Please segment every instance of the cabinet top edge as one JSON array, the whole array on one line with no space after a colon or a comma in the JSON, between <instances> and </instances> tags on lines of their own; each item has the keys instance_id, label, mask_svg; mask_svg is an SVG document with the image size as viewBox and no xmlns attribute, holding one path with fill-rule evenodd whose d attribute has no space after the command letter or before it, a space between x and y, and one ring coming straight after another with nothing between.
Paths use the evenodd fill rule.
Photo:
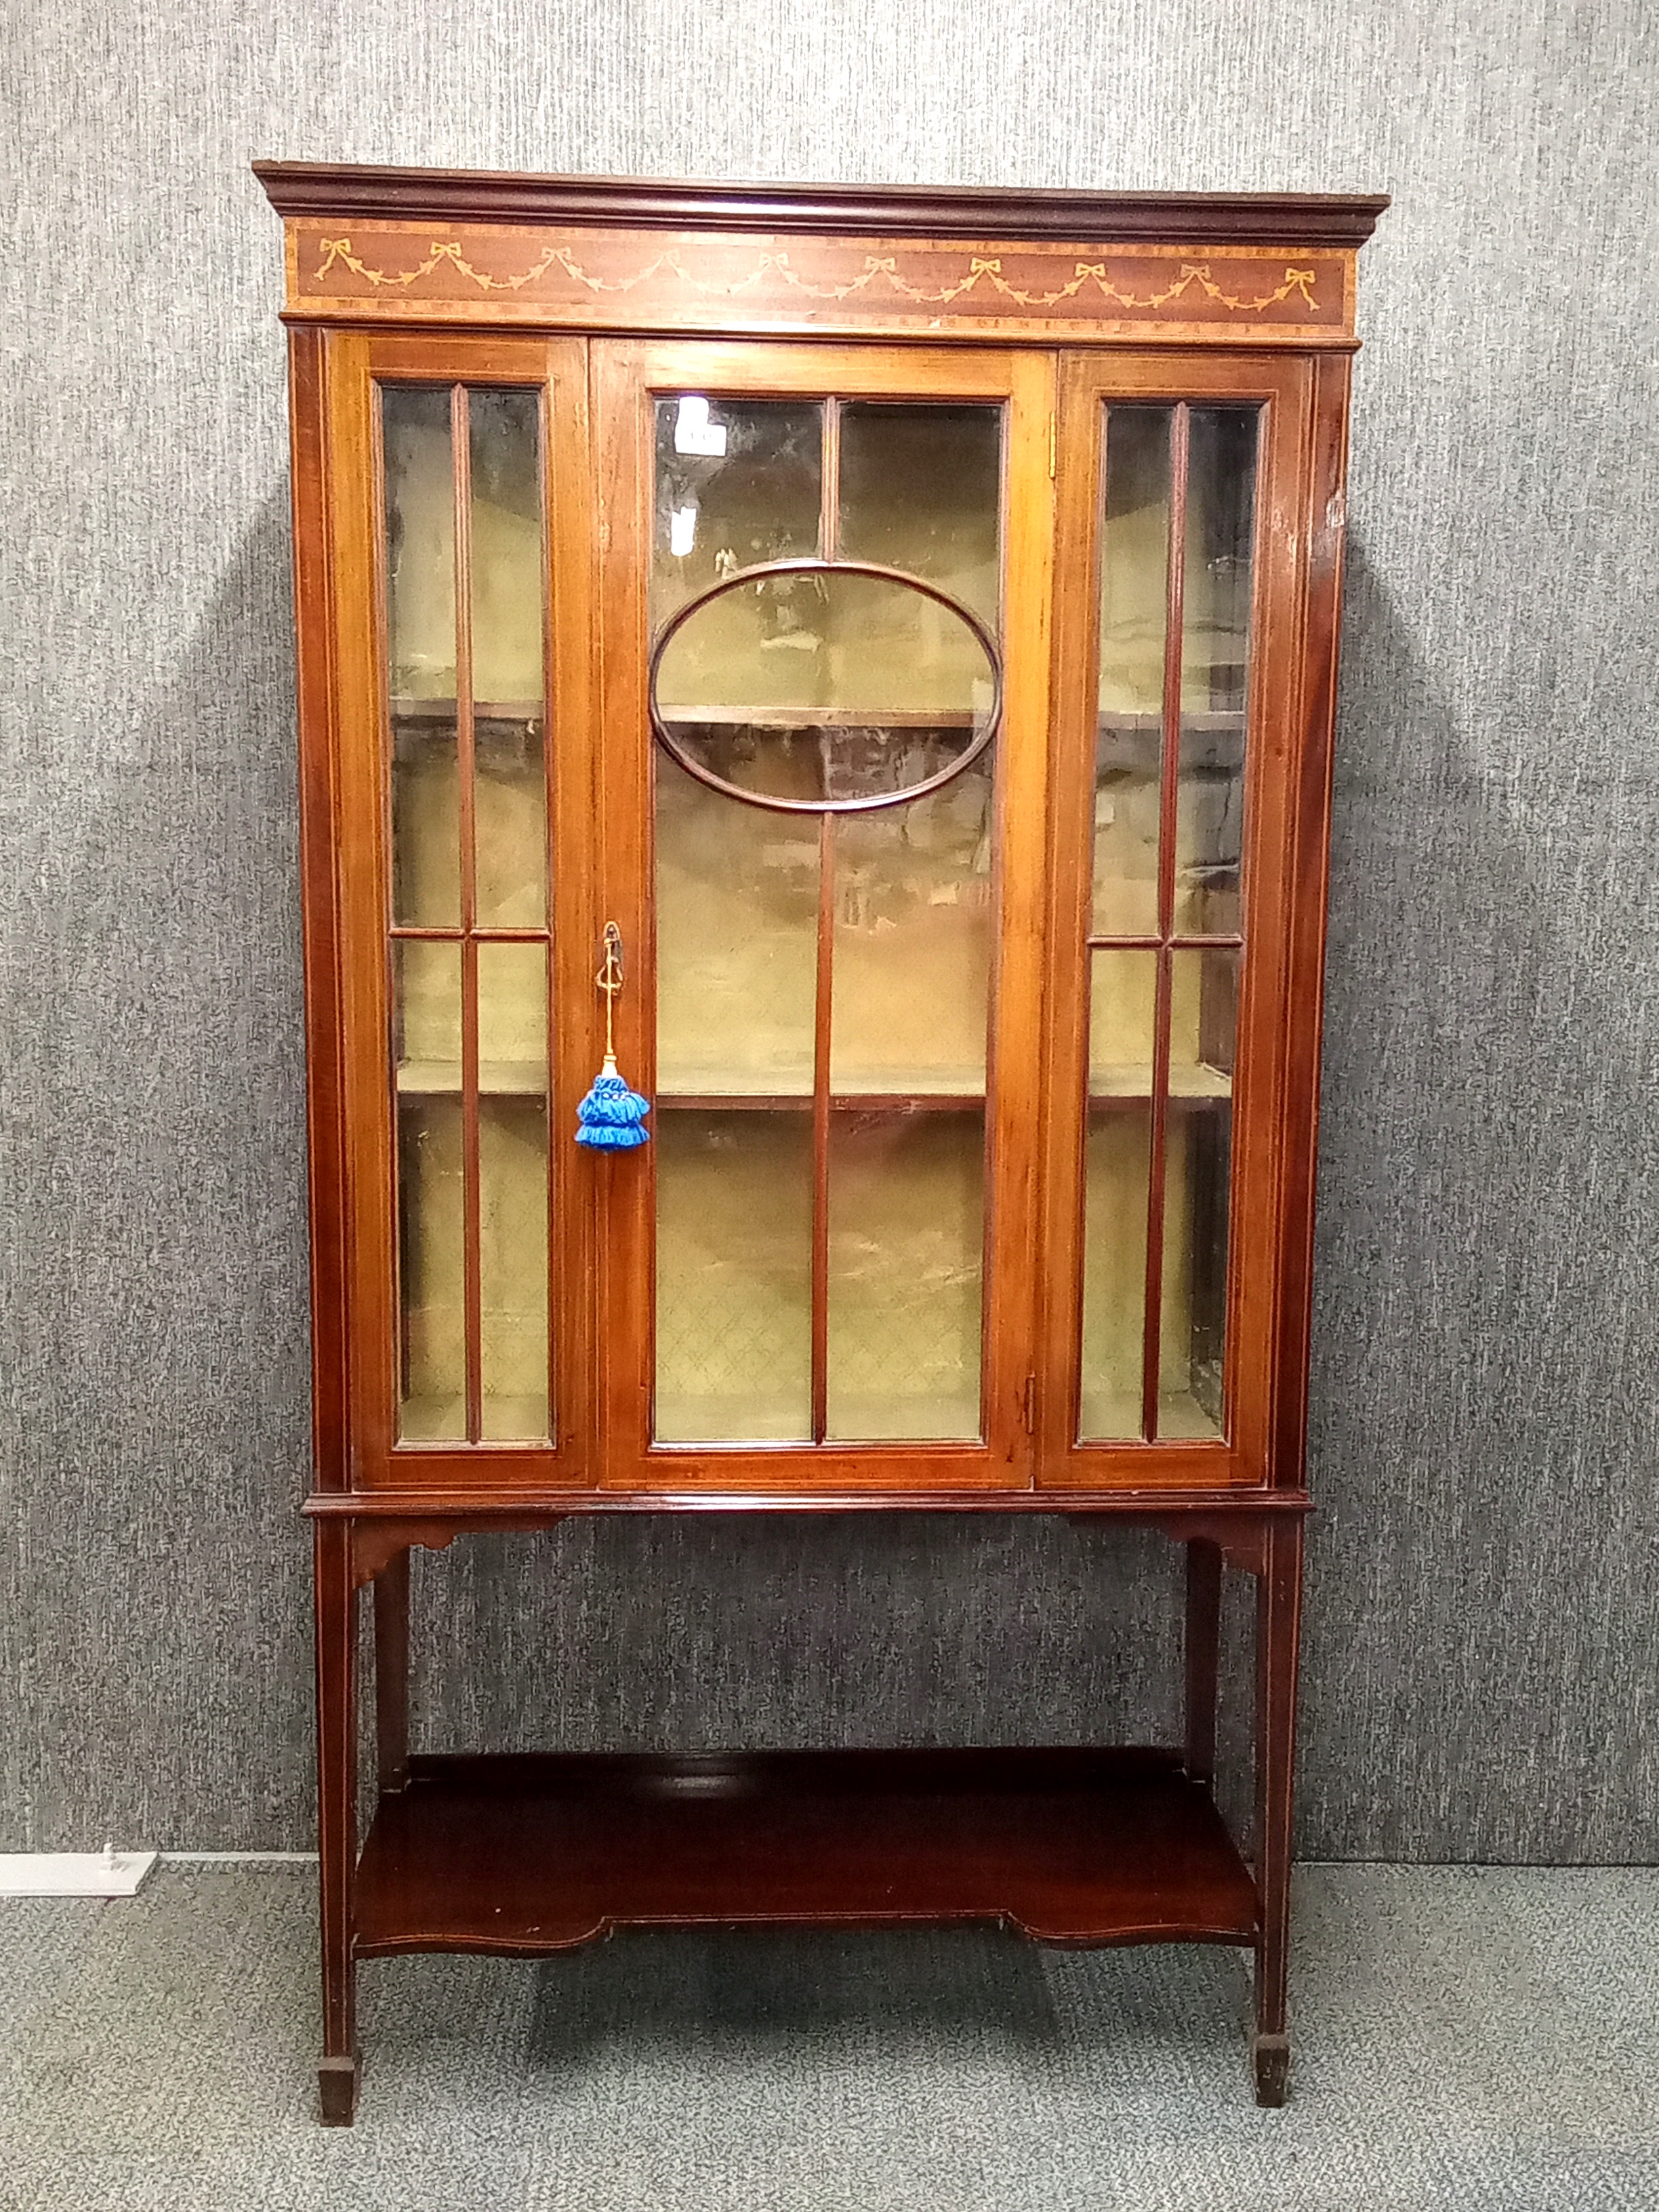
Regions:
<instances>
[{"instance_id":1,"label":"cabinet top edge","mask_svg":"<svg viewBox=\"0 0 1659 2212\"><path fill-rule=\"evenodd\" d=\"M876 231L889 236L1025 240L1097 239L1105 243L1358 246L1369 238L1389 200L1387 195L1166 193L643 179L595 176L554 176L377 166L259 161L251 166L274 209L285 218L462 220L810 234Z\"/></svg>"}]
</instances>

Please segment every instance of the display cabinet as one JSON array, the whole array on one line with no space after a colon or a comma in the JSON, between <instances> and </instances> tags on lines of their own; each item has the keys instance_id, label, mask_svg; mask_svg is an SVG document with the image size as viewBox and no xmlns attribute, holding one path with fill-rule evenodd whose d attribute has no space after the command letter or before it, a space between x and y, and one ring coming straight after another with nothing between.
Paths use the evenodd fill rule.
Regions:
<instances>
[{"instance_id":1,"label":"display cabinet","mask_svg":"<svg viewBox=\"0 0 1659 2212\"><path fill-rule=\"evenodd\" d=\"M549 1953L630 1923L1000 1922L1057 1944L1223 1942L1255 1952L1256 2094L1285 2094L1286 1929L1324 887L1355 257L1384 202L691 186L276 165L258 173L287 225L311 1146L325 2118L354 2112L357 1961L416 1949ZM805 1547L818 1516L1062 1512L1092 1528L1152 1527L1186 1548L1186 1712L1168 1746L641 1758L410 1756L408 1737L409 1549L585 1514L789 1514ZM1255 1819L1236 1840L1212 1795L1220 1591L1229 1565L1256 1582ZM356 1596L373 1585L379 1797L360 1851L356 1814ZM583 1106L610 1044L631 1121Z\"/></svg>"}]
</instances>

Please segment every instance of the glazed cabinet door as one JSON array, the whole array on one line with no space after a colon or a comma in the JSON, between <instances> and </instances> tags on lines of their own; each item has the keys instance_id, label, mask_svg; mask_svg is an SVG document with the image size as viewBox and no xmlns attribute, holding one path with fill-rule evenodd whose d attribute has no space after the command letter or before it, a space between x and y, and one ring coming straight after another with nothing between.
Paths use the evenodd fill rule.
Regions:
<instances>
[{"instance_id":1,"label":"glazed cabinet door","mask_svg":"<svg viewBox=\"0 0 1659 2212\"><path fill-rule=\"evenodd\" d=\"M1287 1168L1283 1054L1291 996L1297 781L1304 764L1301 724L1313 368L1294 358L1068 356L1062 377L1053 828L1042 1480L1062 1484L1229 1486L1268 1480L1274 1316Z\"/></svg>"},{"instance_id":2,"label":"glazed cabinet door","mask_svg":"<svg viewBox=\"0 0 1659 2212\"><path fill-rule=\"evenodd\" d=\"M354 1480L369 1486L583 1480L591 1471L591 1255L583 1187L563 1137L586 1082L592 897L590 541L585 346L581 343L345 335L331 339L327 357L337 708L333 747Z\"/></svg>"},{"instance_id":3,"label":"glazed cabinet door","mask_svg":"<svg viewBox=\"0 0 1659 2212\"><path fill-rule=\"evenodd\" d=\"M1052 356L777 343L595 344L596 421L605 518L601 585L603 919L617 926L625 977L615 1009L621 1070L652 1104L650 1144L598 1158L607 1481L629 1488L817 1491L1024 1486L1030 1480L1041 919L1052 527Z\"/></svg>"}]
</instances>

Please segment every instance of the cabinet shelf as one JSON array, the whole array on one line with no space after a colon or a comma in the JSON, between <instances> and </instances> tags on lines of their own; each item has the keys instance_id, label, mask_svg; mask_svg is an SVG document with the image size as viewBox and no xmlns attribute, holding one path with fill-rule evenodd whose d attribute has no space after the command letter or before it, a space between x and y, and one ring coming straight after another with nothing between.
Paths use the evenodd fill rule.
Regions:
<instances>
[{"instance_id":1,"label":"cabinet shelf","mask_svg":"<svg viewBox=\"0 0 1659 2212\"><path fill-rule=\"evenodd\" d=\"M832 1113L900 1111L961 1113L983 1104L985 1094L982 1088L975 1091L938 1090L921 1091L890 1089L831 1095L828 1103ZM811 1091L683 1091L659 1092L653 1103L663 1110L738 1111L775 1110L811 1112L814 1103Z\"/></svg>"},{"instance_id":2,"label":"cabinet shelf","mask_svg":"<svg viewBox=\"0 0 1659 2212\"><path fill-rule=\"evenodd\" d=\"M796 1753L708 1757L467 1755L416 1757L404 1790L380 1798L355 1884L358 1956L429 1949L531 1955L574 1948L625 1925L766 1926L999 1922L1056 1945L1124 1944L1176 1939L1253 1944L1258 1917L1253 1882L1207 1792L1189 1779L1172 1751L1006 1750Z\"/></svg>"},{"instance_id":3,"label":"cabinet shelf","mask_svg":"<svg viewBox=\"0 0 1659 2212\"><path fill-rule=\"evenodd\" d=\"M406 724L424 723L451 725L457 720L457 703L454 698L394 697L389 702L393 722ZM546 712L545 702L539 700L475 700L472 711L476 720L523 722L542 720Z\"/></svg>"},{"instance_id":4,"label":"cabinet shelf","mask_svg":"<svg viewBox=\"0 0 1659 2212\"><path fill-rule=\"evenodd\" d=\"M1181 729L1190 733L1232 732L1243 735L1247 718L1243 709L1183 709L1179 718ZM1097 726L1101 732L1160 734L1163 726L1162 708L1147 710L1100 709Z\"/></svg>"},{"instance_id":5,"label":"cabinet shelf","mask_svg":"<svg viewBox=\"0 0 1659 2212\"><path fill-rule=\"evenodd\" d=\"M832 1092L829 1104L835 1112L909 1109L945 1112L966 1110L983 1103L987 1093L982 1078L969 1080L952 1072L917 1071L907 1080L889 1076L878 1085L854 1091L842 1087ZM813 1101L810 1087L764 1088L738 1073L720 1083L659 1090L653 1103L664 1110L811 1110ZM477 1085L481 1095L543 1096L547 1089L547 1068L540 1061L480 1060ZM1143 1103L1152 1096L1152 1072L1150 1064L1133 1064L1096 1072L1090 1083L1090 1104L1101 1107ZM410 1097L459 1095L463 1085L459 1060L421 1060L401 1062L396 1071L398 1093ZM1225 1072L1203 1063L1171 1066L1169 1097L1173 1103L1222 1101L1231 1098L1232 1079Z\"/></svg>"},{"instance_id":6,"label":"cabinet shelf","mask_svg":"<svg viewBox=\"0 0 1659 2212\"><path fill-rule=\"evenodd\" d=\"M1090 1076L1089 1102L1091 1106L1143 1103L1152 1097L1153 1072L1150 1063L1125 1063L1092 1070ZM1232 1078L1227 1072L1206 1062L1172 1062L1169 1070L1169 1097L1172 1103L1197 1103L1230 1099L1232 1094Z\"/></svg>"},{"instance_id":7,"label":"cabinet shelf","mask_svg":"<svg viewBox=\"0 0 1659 2212\"><path fill-rule=\"evenodd\" d=\"M670 726L760 727L773 729L971 729L982 722L983 714L972 709L897 709L873 705L848 707L716 706L678 706L665 703L659 711Z\"/></svg>"},{"instance_id":8,"label":"cabinet shelf","mask_svg":"<svg viewBox=\"0 0 1659 2212\"><path fill-rule=\"evenodd\" d=\"M889 1107L960 1112L982 1103L987 1091L983 1069L945 1066L866 1071L856 1090L852 1079L837 1078L830 1102L832 1111L862 1111ZM775 1071L708 1070L687 1081L684 1073L660 1080L655 1103L664 1108L709 1110L791 1109L810 1110L813 1101L810 1076L804 1071L781 1080Z\"/></svg>"},{"instance_id":9,"label":"cabinet shelf","mask_svg":"<svg viewBox=\"0 0 1659 2212\"><path fill-rule=\"evenodd\" d=\"M541 1060L489 1060L479 1061L478 1089L481 1095L542 1096L546 1093L548 1080L546 1064ZM462 1068L459 1060L410 1060L399 1063L395 1073L398 1095L416 1097L459 1095L462 1089Z\"/></svg>"}]
</instances>

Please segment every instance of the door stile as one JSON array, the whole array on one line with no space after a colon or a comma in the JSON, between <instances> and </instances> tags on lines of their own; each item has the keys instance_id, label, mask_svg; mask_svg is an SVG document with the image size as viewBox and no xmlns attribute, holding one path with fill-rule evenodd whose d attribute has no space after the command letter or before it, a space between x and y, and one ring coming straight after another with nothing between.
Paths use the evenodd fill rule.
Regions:
<instances>
[{"instance_id":1,"label":"door stile","mask_svg":"<svg viewBox=\"0 0 1659 2212\"><path fill-rule=\"evenodd\" d=\"M689 391L765 400L830 397L1000 402L1005 412L1002 567L1006 678L994 817L996 929L991 946L981 1354L981 1442L699 1445L652 1443L656 1146L596 1158L605 1480L611 1488L740 1492L1019 1487L1030 1484L1027 1378L1033 1373L1043 860L1053 513L1049 459L1055 358L1052 354L930 353L804 344L684 345L599 341L593 345L592 386L602 507L598 601L604 759L599 781L605 855L599 917L619 922L628 952L628 978L616 1009L617 1059L634 1088L656 1095L653 811L656 763L647 708L647 570L652 536L652 402L657 392ZM825 1431L826 1190L832 1133L825 1084L831 992L828 958L832 887L819 860L811 1127L813 1333L811 1431Z\"/></svg>"},{"instance_id":2,"label":"door stile","mask_svg":"<svg viewBox=\"0 0 1659 2212\"><path fill-rule=\"evenodd\" d=\"M991 1151L1002 1165L991 1196L989 1247L1000 1300L988 1304L986 1370L993 1443L1025 1487L1034 1480L1043 1388L1037 1352L1042 1287L1041 1146L1043 1124L1043 1035L1046 998L1046 830L1051 767L1053 618L1058 560L1058 355L1035 349L1015 356L1006 459L1007 538L1005 562L1008 684L998 830L998 901L1003 921L994 953L992 1001L996 1028L991 1059L995 1106Z\"/></svg>"},{"instance_id":3,"label":"door stile","mask_svg":"<svg viewBox=\"0 0 1659 2212\"><path fill-rule=\"evenodd\" d=\"M613 1010L618 1062L636 1091L655 1099L655 1025L648 1020L657 965L649 834L652 779L639 673L647 648L643 550L650 543L648 464L626 350L597 340L590 346L589 388L596 457L598 573L594 606L600 703L595 744L595 802L599 860L590 964L597 973L599 929L614 920L623 935L624 982ZM651 1256L655 1132L650 1146L591 1155L597 1266L596 1369L600 1425L595 1473L609 1486L629 1486L650 1424L649 1383L642 1350L653 1341L655 1287ZM603 1048L604 1021L590 981L587 1024L578 1012L574 1026L586 1030L595 1068Z\"/></svg>"}]
</instances>

